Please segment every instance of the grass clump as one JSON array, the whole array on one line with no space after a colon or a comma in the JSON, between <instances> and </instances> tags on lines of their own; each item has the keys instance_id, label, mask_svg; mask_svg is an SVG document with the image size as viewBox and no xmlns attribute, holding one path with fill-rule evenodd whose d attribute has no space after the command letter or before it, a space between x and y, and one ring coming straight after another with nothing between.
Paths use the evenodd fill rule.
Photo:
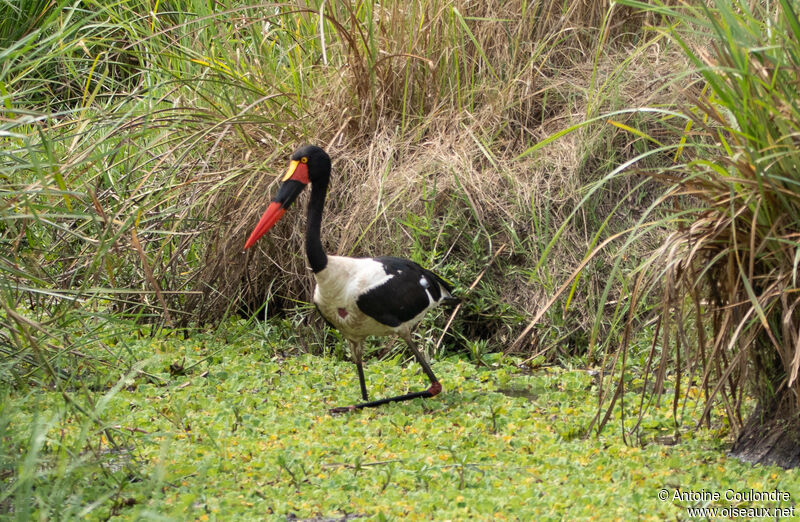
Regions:
<instances>
[{"instance_id":1,"label":"grass clump","mask_svg":"<svg viewBox=\"0 0 800 522\"><path fill-rule=\"evenodd\" d=\"M668 382L675 387L672 406L676 426L684 422L685 402L698 385L705 401L701 422L717 403L726 411L731 431L739 436L733 451L747 459L790 467L799 464L797 451L798 371L800 363L796 313L798 229L800 223L797 170L799 150L793 138L798 129L797 80L800 32L793 3L757 4L719 2L707 7L682 5L658 10L677 24L667 29L669 37L679 44L700 74L693 98L682 114L663 112L668 120L679 116L684 123L684 136L674 144L662 143L656 136L630 129L632 133L659 146L652 152L672 154L674 167L639 170L669 185L659 200L670 206L650 206L628 241L628 245L655 227L672 229L664 242L636 268L625 305L615 307L622 333L620 347L608 350L606 362L617 381L601 397L608 408L596 418L600 428L608 421L615 404L623 400L633 370L644 376L641 410L659 402ZM652 345L644 358L631 349L638 338L632 331L643 324L653 329ZM641 424L641 414L623 428L635 433ZM748 407L751 396L759 401L755 411ZM687 374L692 386L682 387Z\"/></svg>"},{"instance_id":2,"label":"grass clump","mask_svg":"<svg viewBox=\"0 0 800 522\"><path fill-rule=\"evenodd\" d=\"M279 312L307 303L310 289L300 248L302 237L290 223L280 224L273 239L248 258L240 251L243 240L271 191L272 173L298 142L311 141L327 146L335 160L335 197L328 206L325 232L332 252L354 255L401 254L409 243L415 259L467 285L504 243L510 246L478 288L461 330L467 339L477 335L497 349L514 334L525 310L533 309L575 256L570 246L586 239L571 227L558 250L565 263L530 269L595 165L572 170L619 140L596 133L554 151L552 159L516 159L531 141L602 106L610 91L632 96L641 86L625 82L614 62L633 48L637 57L649 43L636 44L635 32L644 18L605 3L466 4L430 2L388 7L368 3L333 2L306 8L271 5L177 3L153 6L133 1L83 7L49 4L34 8L23 39L8 24L5 39L22 42L6 49L7 67L0 71L6 117L0 124L8 142L2 165L3 270L8 310L2 324L19 334L5 339L29 355L31 340L44 347L72 325L110 312L170 326L215 322L232 313ZM529 287L498 274L516 270ZM594 209L581 228L594 227ZM404 239L387 246L385 237Z\"/></svg>"}]
</instances>

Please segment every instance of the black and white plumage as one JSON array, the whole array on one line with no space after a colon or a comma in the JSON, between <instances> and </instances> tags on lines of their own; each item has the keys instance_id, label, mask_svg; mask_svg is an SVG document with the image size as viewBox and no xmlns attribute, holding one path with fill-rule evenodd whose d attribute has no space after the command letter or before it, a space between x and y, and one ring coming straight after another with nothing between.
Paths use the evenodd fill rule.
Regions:
<instances>
[{"instance_id":1,"label":"black and white plumage","mask_svg":"<svg viewBox=\"0 0 800 522\"><path fill-rule=\"evenodd\" d=\"M321 218L330 177L331 160L320 147L306 146L297 150L291 157L289 169L283 177L280 189L248 240L244 248L249 248L275 224L307 185L311 184L312 190L309 202L305 244L307 257L317 283L314 293L313 300L322 316L350 342L353 359L357 367L362 396L366 402L368 398L363 371L363 342L367 336L399 335L406 342L431 382L428 390L331 410L339 412L421 397L432 397L441 392L441 385L424 356L413 341L411 334L414 327L429 310L444 302L454 300L451 286L439 276L409 260L394 257L356 258L326 255L320 239Z\"/></svg>"}]
</instances>

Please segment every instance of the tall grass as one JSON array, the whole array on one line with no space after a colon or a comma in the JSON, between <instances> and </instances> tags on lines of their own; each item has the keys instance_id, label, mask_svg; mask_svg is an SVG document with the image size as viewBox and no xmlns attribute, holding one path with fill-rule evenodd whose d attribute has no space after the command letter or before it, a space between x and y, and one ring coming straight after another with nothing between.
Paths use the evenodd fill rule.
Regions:
<instances>
[{"instance_id":1,"label":"tall grass","mask_svg":"<svg viewBox=\"0 0 800 522\"><path fill-rule=\"evenodd\" d=\"M89 3L77 8L65 3L5 7L18 23L6 25L5 40L17 42L5 49L2 77L5 132L3 225L10 254L3 262L14 310L27 298L27 307L48 314L79 310L98 295L110 300L116 311L176 325L215 319L237 307L262 302L273 278L240 256L240 238L260 210L272 179L264 174L297 143L309 139L329 146L338 159L343 183L363 184L361 170L373 170L382 161L414 163L418 143L444 142L465 127L469 149L429 160L446 174L432 181L433 196L454 188L459 211L446 220L468 219L484 231L484 255L490 255L506 229L518 234L522 223L509 223L508 215L530 213L530 178L509 170L501 151L521 146L548 116L569 109L568 94L542 88L560 68L586 56L593 28L601 23L605 47L610 33L625 37L629 24L609 22L609 14L618 12L605 5L530 3L472 6L432 1L388 8L371 3L330 2L313 8L291 9L280 5L188 2L149 4L131 1L112 5ZM499 178L457 174L475 161L499 170L514 203L485 197ZM402 218L394 209L405 200L392 186L403 173L384 177L379 192L395 191L380 212ZM362 249L385 233L374 225L342 233ZM303 274L302 261L271 249L292 274ZM306 291L304 285L287 278L289 287L274 289L293 300ZM332 229L345 205L359 212L345 194L331 214ZM34 312L28 319L45 320Z\"/></svg>"},{"instance_id":2,"label":"tall grass","mask_svg":"<svg viewBox=\"0 0 800 522\"><path fill-rule=\"evenodd\" d=\"M0 85L5 116L0 125L4 138L0 224L4 249L0 261L4 294L3 339L16 361L52 359L56 369L70 366L63 349L76 341L68 329L96 317L106 321L121 314L170 326L213 321L240 309L257 310L272 295L272 310L291 305L309 295L298 235L285 223L273 240L249 258L241 254L241 239L261 210L274 178L266 174L301 140L327 144L335 158L339 187L368 187L360 191L339 189L329 205L327 233L339 254L388 254L382 240L416 229L420 261L441 267L455 280L471 280L502 243L514 245L510 269L534 284L532 292L509 278L500 278L473 307L468 331L507 339L523 311L552 289L553 274L570 262L552 268L535 263L574 200L584 173L594 177L594 156L615 152L623 133L586 135L552 154L555 160L519 159L516 154L554 125L597 110L604 103L622 105L627 88L636 93L641 87L624 84L621 74L648 45L631 45L638 18L604 3L514 3L475 5L431 1L387 8L371 3L330 2L313 8L291 9L281 5L189 2L149 4L132 1L115 4L31 4L23 10L9 4L5 38ZM611 198L609 193L584 216L583 234ZM608 70L616 39L629 58ZM275 265L292 277L275 278ZM498 295L506 295L503 306L494 307ZM423 223L412 224L414 215L425 215ZM571 256L569 245L559 252Z\"/></svg>"},{"instance_id":3,"label":"tall grass","mask_svg":"<svg viewBox=\"0 0 800 522\"><path fill-rule=\"evenodd\" d=\"M797 312L800 211L797 134L800 117L797 101L800 30L794 3L717 2L708 7L685 4L657 8L673 24L663 30L689 57L700 77L688 77L691 95L682 115L659 109L667 123L678 121L684 130L682 139L667 143L648 130L626 128L632 136L653 144L641 157L670 154L674 167L636 170L666 183L667 188L654 205L645 212L628 240L628 245L655 228L669 228L673 232L629 275L624 276L618 263L604 293L624 277L631 278L623 307L617 302L614 309L620 329L619 344L609 343L603 363L607 375L615 376L614 384L603 390L595 427L602 428L621 404L636 374L642 377L638 416L622 424L625 433L640 433L642 416L648 405L660 400L669 385L672 390L674 422L679 426L689 398L699 393L704 399L703 421L708 421L711 408L718 404L725 410L734 434L745 426L745 415L751 412L750 430L766 424L774 445L781 446L780 432L795 437L800 357ZM651 348L637 356L635 329L650 328L654 333ZM765 460L791 466L793 461L768 455ZM759 400L755 414L747 405L751 396ZM640 8L651 8L640 2L625 2ZM765 458L766 449L754 458Z\"/></svg>"}]
</instances>

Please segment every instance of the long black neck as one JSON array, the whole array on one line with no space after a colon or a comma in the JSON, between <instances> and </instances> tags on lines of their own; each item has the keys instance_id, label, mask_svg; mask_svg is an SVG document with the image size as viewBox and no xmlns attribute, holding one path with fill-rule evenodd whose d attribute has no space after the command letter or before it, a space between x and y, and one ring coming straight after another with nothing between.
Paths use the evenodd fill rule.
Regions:
<instances>
[{"instance_id":1,"label":"long black neck","mask_svg":"<svg viewBox=\"0 0 800 522\"><path fill-rule=\"evenodd\" d=\"M322 184L312 184L311 189L311 193L308 205L305 245L307 258L312 271L316 273L322 271L327 265L327 256L323 248L320 235L322 216L327 190L327 183Z\"/></svg>"}]
</instances>

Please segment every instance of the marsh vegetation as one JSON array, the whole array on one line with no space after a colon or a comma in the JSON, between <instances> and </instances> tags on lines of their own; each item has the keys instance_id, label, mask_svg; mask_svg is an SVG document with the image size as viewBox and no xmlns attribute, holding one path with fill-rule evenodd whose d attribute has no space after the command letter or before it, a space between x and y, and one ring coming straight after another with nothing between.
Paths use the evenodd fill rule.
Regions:
<instances>
[{"instance_id":1,"label":"marsh vegetation","mask_svg":"<svg viewBox=\"0 0 800 522\"><path fill-rule=\"evenodd\" d=\"M460 1L263 3L129 0L115 3L26 0L0 5L0 499L0 513L11 518L167 518L415 516L422 518L578 516L663 518L681 515L687 504L658 501L658 489L779 489L800 496L800 477L779 467L797 466L800 350L797 280L800 233L798 155L800 29L797 2L464 2ZM328 252L352 256L401 255L435 270L454 284L464 303L453 319L434 314L417 330L447 390L435 403L395 405L342 419L325 416L331 402L358 396L345 341L315 315L302 244L301 213L278 224L267 241L245 254L241 246L270 198L291 151L307 141L325 147L335 161L322 235ZM369 347L368 377L379 392L415 388L420 380L400 343ZM732 443L740 456L763 465L747 465L724 455ZM604 513L593 508L611 496L616 507Z\"/></svg>"}]
</instances>

